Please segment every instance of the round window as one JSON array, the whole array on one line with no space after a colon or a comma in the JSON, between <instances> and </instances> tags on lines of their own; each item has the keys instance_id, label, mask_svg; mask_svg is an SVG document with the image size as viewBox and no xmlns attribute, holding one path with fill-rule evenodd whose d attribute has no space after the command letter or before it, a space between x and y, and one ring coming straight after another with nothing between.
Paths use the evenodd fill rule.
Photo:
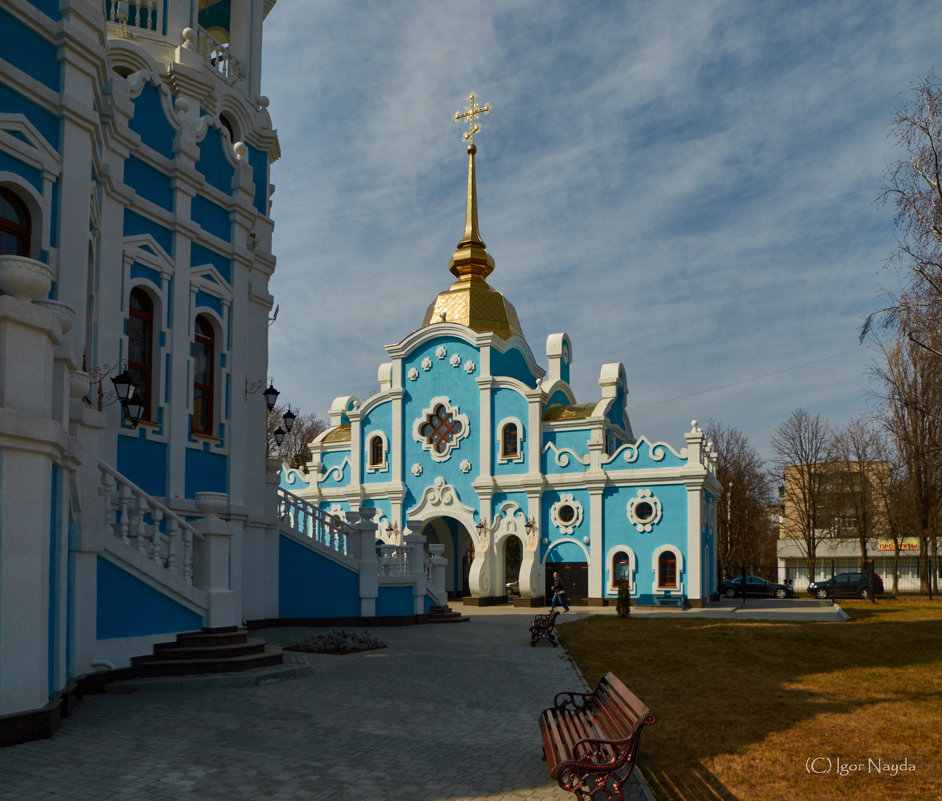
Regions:
<instances>
[{"instance_id":1,"label":"round window","mask_svg":"<svg viewBox=\"0 0 942 801\"><path fill-rule=\"evenodd\" d=\"M571 505L566 504L559 507L557 514L560 521L569 524L575 517L575 511Z\"/></svg>"},{"instance_id":2,"label":"round window","mask_svg":"<svg viewBox=\"0 0 942 801\"><path fill-rule=\"evenodd\" d=\"M635 505L634 512L639 521L646 522L650 520L654 515L654 509L651 503L645 501L641 501Z\"/></svg>"}]
</instances>

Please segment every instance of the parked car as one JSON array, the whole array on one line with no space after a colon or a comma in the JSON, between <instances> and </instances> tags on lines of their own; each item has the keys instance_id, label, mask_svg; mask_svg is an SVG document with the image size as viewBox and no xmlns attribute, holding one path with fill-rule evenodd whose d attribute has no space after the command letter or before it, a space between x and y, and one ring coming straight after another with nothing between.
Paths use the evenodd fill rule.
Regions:
<instances>
[{"instance_id":1,"label":"parked car","mask_svg":"<svg viewBox=\"0 0 942 801\"><path fill-rule=\"evenodd\" d=\"M808 587L808 591L817 598L842 597L853 597L870 598L870 591L868 574L864 572L843 572L835 575L829 579L813 582ZM879 574L873 573L873 591L875 595L883 594L884 588L882 579Z\"/></svg>"},{"instance_id":2,"label":"parked car","mask_svg":"<svg viewBox=\"0 0 942 801\"><path fill-rule=\"evenodd\" d=\"M795 596L792 588L783 584L771 583L762 578L754 576L746 576L746 597L773 597L781 599ZM729 598L742 597L742 577L740 576L728 581L721 582L719 586L719 593Z\"/></svg>"}]
</instances>

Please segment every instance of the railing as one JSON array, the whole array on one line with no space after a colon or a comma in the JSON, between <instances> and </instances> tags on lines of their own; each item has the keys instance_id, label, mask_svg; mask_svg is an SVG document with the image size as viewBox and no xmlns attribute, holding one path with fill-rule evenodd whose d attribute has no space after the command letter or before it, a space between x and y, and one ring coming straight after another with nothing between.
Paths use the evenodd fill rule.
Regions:
<instances>
[{"instance_id":1,"label":"railing","mask_svg":"<svg viewBox=\"0 0 942 801\"><path fill-rule=\"evenodd\" d=\"M278 488L278 503L277 510L280 521L292 531L342 555L354 557L355 544L354 530L351 524L282 488Z\"/></svg>"},{"instance_id":2,"label":"railing","mask_svg":"<svg viewBox=\"0 0 942 801\"><path fill-rule=\"evenodd\" d=\"M107 531L126 546L136 549L142 555L188 584L193 584L193 551L195 539L204 540L203 535L192 526L110 466L99 461L100 484L99 492L105 500L104 526Z\"/></svg>"},{"instance_id":3,"label":"railing","mask_svg":"<svg viewBox=\"0 0 942 801\"><path fill-rule=\"evenodd\" d=\"M229 49L229 44L221 42L214 37L202 27L198 27L197 40L198 51L206 63L228 82L233 83L244 75L237 60L231 55Z\"/></svg>"},{"instance_id":4,"label":"railing","mask_svg":"<svg viewBox=\"0 0 942 801\"><path fill-rule=\"evenodd\" d=\"M160 32L163 24L162 18L163 10L162 0L107 0L105 5L108 22L119 25L124 33L131 29Z\"/></svg>"},{"instance_id":5,"label":"railing","mask_svg":"<svg viewBox=\"0 0 942 801\"><path fill-rule=\"evenodd\" d=\"M408 546L400 545L384 545L378 547L379 553L378 576L409 576L408 551Z\"/></svg>"}]
</instances>

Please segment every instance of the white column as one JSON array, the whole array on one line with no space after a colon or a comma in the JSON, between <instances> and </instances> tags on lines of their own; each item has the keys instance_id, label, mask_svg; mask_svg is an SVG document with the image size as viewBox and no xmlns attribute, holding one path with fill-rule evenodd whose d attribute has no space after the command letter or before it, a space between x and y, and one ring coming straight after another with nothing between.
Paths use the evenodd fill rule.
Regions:
<instances>
[{"instance_id":1,"label":"white column","mask_svg":"<svg viewBox=\"0 0 942 801\"><path fill-rule=\"evenodd\" d=\"M232 587L232 524L219 518L217 514L228 506L228 497L223 493L197 492L195 496L197 507L206 515L195 523L195 528L203 534L204 538L199 550L200 559L196 565L195 585L206 591L209 603L207 628L220 628L238 626L241 622L236 597Z\"/></svg>"},{"instance_id":2,"label":"white column","mask_svg":"<svg viewBox=\"0 0 942 801\"><path fill-rule=\"evenodd\" d=\"M364 617L375 617L378 594L378 558L376 552L376 525L373 519L376 513L375 507L360 507L359 511L349 511L346 516L355 526L357 533L357 555L359 567L359 581L360 615Z\"/></svg>"},{"instance_id":3,"label":"white column","mask_svg":"<svg viewBox=\"0 0 942 801\"><path fill-rule=\"evenodd\" d=\"M61 425L51 419L53 354L60 328L51 312L31 303L29 297L0 296L0 421L0 622L0 716L44 707L57 687L48 686L47 667L49 658L50 558L52 526L56 523L51 516L54 462L62 458L67 438ZM65 577L61 573L55 590L60 599ZM60 525L57 532L58 547L63 547L64 530ZM66 512L60 508L60 520Z\"/></svg>"},{"instance_id":4,"label":"white column","mask_svg":"<svg viewBox=\"0 0 942 801\"><path fill-rule=\"evenodd\" d=\"M590 535L588 577L588 595L590 599L602 598L604 594L604 575L605 561L603 528L604 524L603 513L603 499L604 485L589 486L590 498Z\"/></svg>"}]
</instances>

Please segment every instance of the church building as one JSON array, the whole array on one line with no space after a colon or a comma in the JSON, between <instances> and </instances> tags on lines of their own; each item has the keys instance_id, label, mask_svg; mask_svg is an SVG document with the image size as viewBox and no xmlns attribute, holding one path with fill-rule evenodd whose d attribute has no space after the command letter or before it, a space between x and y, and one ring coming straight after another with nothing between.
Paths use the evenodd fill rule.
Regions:
<instances>
[{"instance_id":1,"label":"church building","mask_svg":"<svg viewBox=\"0 0 942 801\"><path fill-rule=\"evenodd\" d=\"M367 398L339 396L330 409L329 427L311 445L312 457L306 471L285 470L281 488L337 516L362 506L373 507L382 542L396 546L407 533L424 535L428 544L443 546L448 594L479 604L497 603L519 592L520 603L535 604L546 598L553 571L562 573L572 603L605 603L616 597L623 585L640 604L702 604L715 589L716 455L694 420L680 450L635 434L628 418L626 370L620 362L601 365L599 399L579 404L569 384L574 348L566 332L547 336L543 367L524 336L514 305L487 282L496 265L479 232L475 170L475 116L490 109L476 106L473 94L467 110L455 117L469 120L468 172L465 231L448 265L455 282L433 299L419 327L387 350L391 360L378 368L379 391Z\"/></svg>"},{"instance_id":2,"label":"church building","mask_svg":"<svg viewBox=\"0 0 942 801\"><path fill-rule=\"evenodd\" d=\"M47 733L80 677L113 671L180 632L225 627L278 614L261 566L278 535L266 483L267 331L273 301L269 166L281 153L261 88L262 24L276 0L9 0L0 7L0 395L0 742Z\"/></svg>"}]
</instances>

